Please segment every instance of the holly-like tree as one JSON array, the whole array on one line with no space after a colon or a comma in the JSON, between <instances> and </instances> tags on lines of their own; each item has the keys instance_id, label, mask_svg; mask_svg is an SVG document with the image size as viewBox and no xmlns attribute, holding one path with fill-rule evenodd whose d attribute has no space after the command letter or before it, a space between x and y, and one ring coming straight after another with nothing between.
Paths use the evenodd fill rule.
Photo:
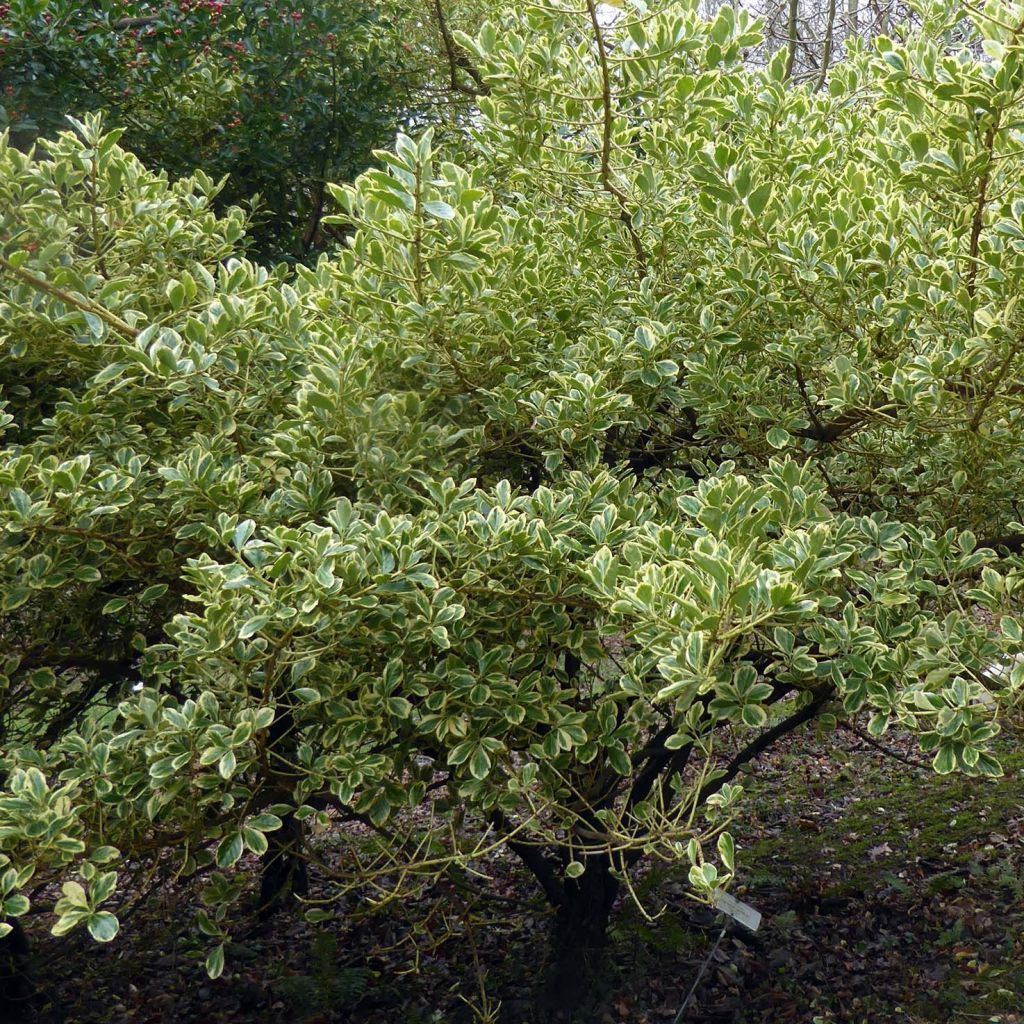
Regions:
<instances>
[{"instance_id":1,"label":"holly-like tree","mask_svg":"<svg viewBox=\"0 0 1024 1024\"><path fill-rule=\"evenodd\" d=\"M475 38L452 37L479 88L470 157L460 167L406 136L351 187L334 187L338 221L357 227L345 251L289 274L236 259L244 216L212 214L213 183L202 173L169 185L118 146L118 134L90 118L35 156L0 150L0 300L5 443L0 459L2 898L10 921L28 909L25 892L44 880L63 883L52 927L112 940L138 871L204 878L210 974L219 974L249 852L262 858L261 909L304 893L307 865L349 892L429 880L503 845L519 856L554 909L553 988L572 1003L602 948L611 909L645 858L684 862L695 896L708 900L743 868L726 825L743 807L739 771L803 724L861 716L874 737L894 725L917 732L938 773L1000 774L988 745L1024 683L1021 634L1024 336L1023 5L987 3L967 44L946 50L920 35L850 56L824 89L787 83L783 53L759 71L741 64L757 28L727 4L709 24L679 3L616 16L586 0L580 9L522 5L497 10ZM346 865L321 859L311 823L344 832L349 819L370 826L383 859L368 855L365 829Z\"/></svg>"}]
</instances>

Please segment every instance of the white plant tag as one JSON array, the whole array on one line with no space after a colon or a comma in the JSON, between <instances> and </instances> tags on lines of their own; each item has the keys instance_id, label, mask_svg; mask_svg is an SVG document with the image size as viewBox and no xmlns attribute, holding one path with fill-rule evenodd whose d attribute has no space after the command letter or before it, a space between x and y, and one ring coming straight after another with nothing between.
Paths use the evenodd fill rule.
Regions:
<instances>
[{"instance_id":1,"label":"white plant tag","mask_svg":"<svg viewBox=\"0 0 1024 1024\"><path fill-rule=\"evenodd\" d=\"M737 899L723 890L716 888L713 900L715 907L724 914L732 918L753 932L758 931L762 918L762 914L752 906Z\"/></svg>"}]
</instances>

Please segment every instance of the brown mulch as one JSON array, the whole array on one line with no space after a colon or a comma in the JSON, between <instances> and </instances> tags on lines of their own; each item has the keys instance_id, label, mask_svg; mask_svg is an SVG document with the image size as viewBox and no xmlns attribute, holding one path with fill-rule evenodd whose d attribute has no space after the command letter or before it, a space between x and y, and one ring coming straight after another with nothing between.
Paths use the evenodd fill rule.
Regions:
<instances>
[{"instance_id":1,"label":"brown mulch","mask_svg":"<svg viewBox=\"0 0 1024 1024\"><path fill-rule=\"evenodd\" d=\"M795 737L760 761L747 781L745 818L733 831L741 853L738 895L765 914L757 935L735 928L722 941L681 1024L787 1024L983 1021L1024 1024L1024 763L1010 740L1007 778L996 784L939 778L869 747L855 734L838 732L820 738ZM480 979L503 1024L528 1024L546 954L547 911L515 859L506 854L484 864L491 881L472 897L449 882L369 916L356 896L346 897L333 920L311 925L299 914L285 914L264 925L241 919L222 979L207 980L202 965L210 945L194 925L195 892L170 886L143 901L114 942L101 947L81 936L53 939L42 916L27 921L35 946L39 1020L76 1024L335 1024L429 1024L487 1019L481 1011ZM712 914L685 898L684 871L650 873L638 881L649 912L662 911L653 924L625 905L613 925L608 997L594 1024L672 1024L720 926ZM897 736L884 740L907 760L919 759L911 740ZM326 893L313 879L312 896ZM415 929L429 915L427 931Z\"/></svg>"}]
</instances>

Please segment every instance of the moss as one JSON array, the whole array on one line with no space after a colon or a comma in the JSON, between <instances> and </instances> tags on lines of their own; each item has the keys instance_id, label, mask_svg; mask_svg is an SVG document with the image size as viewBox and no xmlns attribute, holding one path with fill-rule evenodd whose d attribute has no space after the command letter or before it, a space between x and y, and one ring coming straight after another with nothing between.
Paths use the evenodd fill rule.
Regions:
<instances>
[{"instance_id":1,"label":"moss","mask_svg":"<svg viewBox=\"0 0 1024 1024\"><path fill-rule=\"evenodd\" d=\"M860 773L842 769L826 780L832 813L807 822L796 815L778 834L759 839L744 847L741 858L747 883L754 889L784 877L788 888L800 888L833 872L832 864L841 865L841 879L827 882L819 892L824 896L841 896L874 889L893 867L933 861L947 869L946 876L936 876L935 886L954 885L947 870L969 863L976 856L973 846L980 836L999 830L1000 824L1020 811L1024 750L1008 747L1001 752L1005 776L997 780L923 774L871 756L864 756ZM795 773L783 782L787 806L798 808L820 802L821 778L809 782ZM755 807L764 799L777 806L778 794L771 792L781 780L773 779L770 789L760 783L750 787Z\"/></svg>"},{"instance_id":2,"label":"moss","mask_svg":"<svg viewBox=\"0 0 1024 1024\"><path fill-rule=\"evenodd\" d=\"M1024 922L1024 873L1017 847L988 845L992 833L1013 834L1023 809L1024 747L1012 737L1002 737L1000 753L1005 775L997 780L928 775L873 755L856 755L856 766L839 768L826 759L809 766L796 755L775 763L747 788L758 819L751 819L750 833L763 836L743 847L739 857L741 878L770 905L773 890L791 907L804 898L874 903L883 895L888 906L910 911L907 925L931 961L947 971L935 987L926 986L899 1011L916 1024L943 1024L962 1017L988 1021L1010 1021L1021 1010L1024 976L1020 939ZM775 915L784 937L783 915Z\"/></svg>"}]
</instances>

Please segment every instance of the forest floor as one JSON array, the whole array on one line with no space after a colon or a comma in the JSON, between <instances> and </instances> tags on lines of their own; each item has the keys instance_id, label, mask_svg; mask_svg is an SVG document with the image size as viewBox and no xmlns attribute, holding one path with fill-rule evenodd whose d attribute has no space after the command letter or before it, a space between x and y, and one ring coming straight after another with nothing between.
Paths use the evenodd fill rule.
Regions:
<instances>
[{"instance_id":1,"label":"forest floor","mask_svg":"<svg viewBox=\"0 0 1024 1024\"><path fill-rule=\"evenodd\" d=\"M609 997L593 1024L851 1024L983 1022L1024 1024L1024 746L1019 735L1001 737L1005 777L995 781L936 776L871 748L857 735L841 731L818 738L797 736L760 760L748 779L744 821L732 830L739 849L739 883L732 891L765 915L757 934L731 930L720 944L683 1018L676 1016L720 929L713 916L686 898L683 870L650 872L638 887L649 912L662 912L652 923L627 903L613 923ZM529 1024L533 994L544 966L547 912L515 860L506 854L486 862L489 881L470 908L453 885L366 917L353 901L336 920L310 925L300 914L280 916L230 945L223 978L210 982L201 967L209 944L195 928L185 892L167 891L146 900L113 944L54 938L33 927L43 1020L69 1024L335 1024L468 1024L475 1021ZM429 927L437 946L411 928L428 903L435 908ZM911 740L889 735L884 742L909 760L920 760Z\"/></svg>"}]
</instances>

